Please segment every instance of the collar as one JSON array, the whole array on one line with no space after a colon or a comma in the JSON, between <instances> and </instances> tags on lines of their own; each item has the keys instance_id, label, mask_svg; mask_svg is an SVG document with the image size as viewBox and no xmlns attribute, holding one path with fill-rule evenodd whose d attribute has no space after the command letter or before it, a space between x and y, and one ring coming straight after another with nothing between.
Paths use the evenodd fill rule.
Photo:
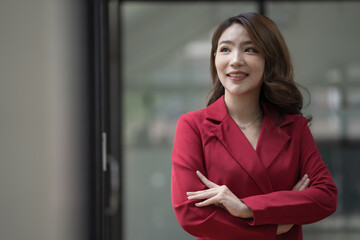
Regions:
<instances>
[{"instance_id":1,"label":"collar","mask_svg":"<svg viewBox=\"0 0 360 240\"><path fill-rule=\"evenodd\" d=\"M224 98L224 94L221 97L205 109L206 113L206 119L220 123L229 115L225 102ZM274 125L279 127L283 127L293 122L294 118L290 115L286 114L284 119L279 125L278 123L282 117L281 113L277 110L273 104L263 101L261 103L262 108L264 112L264 116L266 116L272 121Z\"/></svg>"},{"instance_id":2,"label":"collar","mask_svg":"<svg viewBox=\"0 0 360 240\"><path fill-rule=\"evenodd\" d=\"M293 122L295 118L291 115L285 115L285 120L280 124L275 124L279 121L280 114L272 104L261 102L264 113L264 115L261 138L256 150L254 150L240 129L233 120L228 113L226 105L224 100L224 96L223 96L204 110L206 110L206 118L212 126L212 131L214 134L227 150L238 163L249 175L254 181L263 193L268 193L273 191L271 182L267 172L267 167L269 167L290 139L292 137L280 128Z\"/></svg>"}]
</instances>

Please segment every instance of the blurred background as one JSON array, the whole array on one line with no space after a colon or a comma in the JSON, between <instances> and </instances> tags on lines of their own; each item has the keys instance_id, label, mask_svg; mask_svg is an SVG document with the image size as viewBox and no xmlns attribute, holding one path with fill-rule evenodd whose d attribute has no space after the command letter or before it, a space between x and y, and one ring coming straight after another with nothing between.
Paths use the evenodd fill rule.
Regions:
<instances>
[{"instance_id":1,"label":"blurred background","mask_svg":"<svg viewBox=\"0 0 360 240\"><path fill-rule=\"evenodd\" d=\"M124 212L124 239L192 239L179 226L172 211L170 194L171 152L175 128L178 117L185 112L204 108L210 88L209 64L211 37L218 24L228 17L249 11L262 12L275 21L283 34L290 50L295 68L295 80L309 89L311 96L311 103L305 110L305 114L312 114L314 118L311 128L324 160L327 164L339 189L338 210L333 216L318 223L304 227L305 239L360 239L360 178L358 173L360 165L360 51L357 46L360 41L360 30L356 25L360 8L360 2L333 1L233 1L231 2L186 2L138 3L124 2L120 5L123 43L122 48L124 95L123 123L124 135ZM308 103L310 98L305 94Z\"/></svg>"},{"instance_id":2,"label":"blurred background","mask_svg":"<svg viewBox=\"0 0 360 240\"><path fill-rule=\"evenodd\" d=\"M324 159L339 189L338 211L330 217L315 224L304 226L304 239L318 240L347 239L359 239L360 235L360 89L360 30L357 26L360 1L197 1L154 2L103 0L82 1L58 0L0 0L0 7L0 199L0 239L54 240L103 239L145 240L162 239L195 239L181 229L172 210L170 188L172 144L177 120L181 114L205 107L211 84L209 69L210 39L219 23L230 16L249 11L264 13L275 21L283 34L290 50L294 64L296 81L309 89L312 103L305 109L305 114L312 114L314 118L311 129Z\"/></svg>"}]
</instances>

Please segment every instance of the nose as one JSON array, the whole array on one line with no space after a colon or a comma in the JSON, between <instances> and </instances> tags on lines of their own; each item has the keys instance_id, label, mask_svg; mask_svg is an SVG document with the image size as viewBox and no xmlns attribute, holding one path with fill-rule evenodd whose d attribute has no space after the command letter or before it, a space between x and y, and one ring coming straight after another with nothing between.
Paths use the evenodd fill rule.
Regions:
<instances>
[{"instance_id":1,"label":"nose","mask_svg":"<svg viewBox=\"0 0 360 240\"><path fill-rule=\"evenodd\" d=\"M233 55L231 59L230 65L233 66L240 66L244 64L243 54L239 51L235 51L234 50Z\"/></svg>"}]
</instances>

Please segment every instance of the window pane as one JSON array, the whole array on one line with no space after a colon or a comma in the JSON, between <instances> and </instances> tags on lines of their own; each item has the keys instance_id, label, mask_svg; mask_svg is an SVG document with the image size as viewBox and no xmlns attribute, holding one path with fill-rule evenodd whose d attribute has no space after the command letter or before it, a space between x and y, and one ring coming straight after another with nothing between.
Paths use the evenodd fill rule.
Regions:
<instances>
[{"instance_id":1,"label":"window pane","mask_svg":"<svg viewBox=\"0 0 360 240\"><path fill-rule=\"evenodd\" d=\"M314 239L358 239L360 235L359 230L360 209L359 205L360 199L360 178L358 172L360 164L360 53L358 46L360 39L360 30L357 26L360 3L351 1L343 2L335 1L325 2L292 2L288 1L267 3L268 16L277 23L286 40L292 56L295 69L295 80L308 88L311 94L311 105L305 112L312 114L314 118L311 128L324 160L328 165L334 179L339 189L338 209L335 214L321 222L304 227L305 231L305 238Z\"/></svg>"}]
</instances>

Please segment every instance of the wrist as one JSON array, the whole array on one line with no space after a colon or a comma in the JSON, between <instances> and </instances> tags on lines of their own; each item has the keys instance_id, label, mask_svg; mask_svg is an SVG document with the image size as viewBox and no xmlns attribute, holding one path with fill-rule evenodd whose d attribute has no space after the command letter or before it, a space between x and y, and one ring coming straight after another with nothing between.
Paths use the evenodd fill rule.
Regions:
<instances>
[{"instance_id":1,"label":"wrist","mask_svg":"<svg viewBox=\"0 0 360 240\"><path fill-rule=\"evenodd\" d=\"M251 218L253 217L253 213L252 209L248 207L245 203L241 201L241 213L239 217L244 218Z\"/></svg>"}]
</instances>

